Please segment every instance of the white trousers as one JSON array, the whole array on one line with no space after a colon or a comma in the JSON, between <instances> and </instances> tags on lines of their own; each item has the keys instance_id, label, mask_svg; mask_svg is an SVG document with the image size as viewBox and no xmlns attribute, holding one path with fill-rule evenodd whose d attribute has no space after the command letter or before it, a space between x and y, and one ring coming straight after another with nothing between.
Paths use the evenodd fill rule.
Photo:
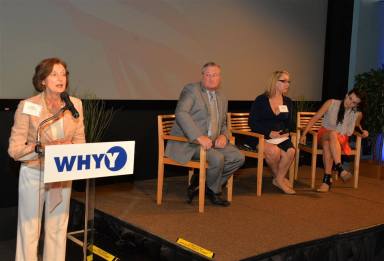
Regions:
<instances>
[{"instance_id":1,"label":"white trousers","mask_svg":"<svg viewBox=\"0 0 384 261\"><path fill-rule=\"evenodd\" d=\"M20 170L19 183L18 225L17 234L16 261L38 261L38 243L40 235L42 215L44 203L49 200L49 190L43 182L43 173L38 170L22 165ZM69 213L69 208L71 189L71 182L62 182L62 202L55 208L50 213L47 207L45 211L44 234L44 246L43 261L65 261L66 243L66 236Z\"/></svg>"}]
</instances>

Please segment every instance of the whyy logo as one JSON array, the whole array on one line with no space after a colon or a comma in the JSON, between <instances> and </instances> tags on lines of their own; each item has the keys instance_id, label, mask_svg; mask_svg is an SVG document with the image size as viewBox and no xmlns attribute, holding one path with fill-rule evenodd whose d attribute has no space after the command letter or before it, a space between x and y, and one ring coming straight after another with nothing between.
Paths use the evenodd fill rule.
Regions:
<instances>
[{"instance_id":1,"label":"whyy logo","mask_svg":"<svg viewBox=\"0 0 384 261\"><path fill-rule=\"evenodd\" d=\"M69 172L73 170L77 170L77 171L93 169L99 169L104 166L111 171L118 171L124 167L127 162L127 153L124 148L118 146L114 146L109 149L106 153L94 154L77 155L60 157L54 157L55 164L58 172Z\"/></svg>"}]
</instances>

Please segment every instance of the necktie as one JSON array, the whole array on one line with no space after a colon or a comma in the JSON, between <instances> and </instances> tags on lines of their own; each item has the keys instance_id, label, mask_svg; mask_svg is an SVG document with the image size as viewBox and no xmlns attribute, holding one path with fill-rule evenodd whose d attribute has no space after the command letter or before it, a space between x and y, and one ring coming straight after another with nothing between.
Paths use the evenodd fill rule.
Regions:
<instances>
[{"instance_id":1,"label":"necktie","mask_svg":"<svg viewBox=\"0 0 384 261\"><path fill-rule=\"evenodd\" d=\"M210 119L210 135L212 140L214 140L217 138L218 134L218 115L217 104L216 95L213 94L215 93L209 92L208 92L210 100L209 98Z\"/></svg>"}]
</instances>

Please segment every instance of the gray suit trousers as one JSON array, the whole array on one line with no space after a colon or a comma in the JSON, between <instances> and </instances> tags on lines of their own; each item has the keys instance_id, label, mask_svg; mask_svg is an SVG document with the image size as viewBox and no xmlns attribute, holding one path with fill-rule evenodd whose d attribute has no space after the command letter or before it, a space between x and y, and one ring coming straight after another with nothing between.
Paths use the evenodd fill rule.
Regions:
<instances>
[{"instance_id":1,"label":"gray suit trousers","mask_svg":"<svg viewBox=\"0 0 384 261\"><path fill-rule=\"evenodd\" d=\"M207 170L207 176L206 181L207 187L215 193L220 193L222 187L227 181L230 176L238 169L244 164L245 158L236 147L229 143L223 148L212 148L207 151L207 161L209 166ZM193 159L198 160L200 148L201 147L197 146Z\"/></svg>"}]
</instances>

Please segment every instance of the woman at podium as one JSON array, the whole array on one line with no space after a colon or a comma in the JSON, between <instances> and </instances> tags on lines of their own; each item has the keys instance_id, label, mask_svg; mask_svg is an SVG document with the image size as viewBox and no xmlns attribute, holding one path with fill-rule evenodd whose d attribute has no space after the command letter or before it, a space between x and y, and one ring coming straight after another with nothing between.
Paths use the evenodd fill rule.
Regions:
<instances>
[{"instance_id":1,"label":"woman at podium","mask_svg":"<svg viewBox=\"0 0 384 261\"><path fill-rule=\"evenodd\" d=\"M66 233L67 229L71 188L71 181L43 184L44 167L43 156L44 146L49 145L80 143L85 143L82 103L79 99L67 96L68 82L68 72L66 63L58 58L43 59L36 67L32 82L39 94L24 100L20 102L14 116L14 123L9 141L8 153L14 159L21 162L19 181L19 192L16 260L38 260L38 244L40 235L42 216L44 212L44 243L43 260L49 261L53 260L58 261L65 261L66 241Z\"/></svg>"}]
</instances>

